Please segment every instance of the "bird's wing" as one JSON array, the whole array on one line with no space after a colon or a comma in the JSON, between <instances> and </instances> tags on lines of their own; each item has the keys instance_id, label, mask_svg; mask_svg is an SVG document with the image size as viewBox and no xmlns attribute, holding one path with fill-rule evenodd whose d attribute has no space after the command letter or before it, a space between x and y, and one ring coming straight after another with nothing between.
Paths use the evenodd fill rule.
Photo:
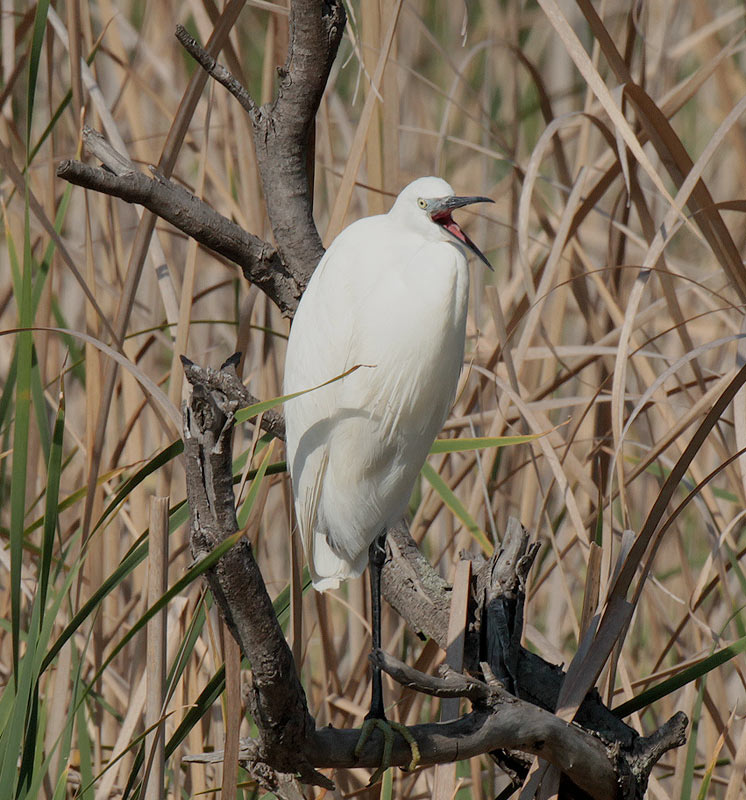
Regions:
<instances>
[{"instance_id":1,"label":"bird's wing","mask_svg":"<svg viewBox=\"0 0 746 800\"><path fill-rule=\"evenodd\" d=\"M459 253L453 246L392 236L373 217L349 227L335 240L314 274L296 314L288 344L284 392L288 393L316 386L357 365L366 365L341 380L286 403L287 452L296 503L296 513L315 585L359 574L364 569L369 542L403 513L415 478L452 401L462 359L466 294ZM355 246L359 237L367 242L364 249Z\"/></svg>"},{"instance_id":2,"label":"bird's wing","mask_svg":"<svg viewBox=\"0 0 746 800\"><path fill-rule=\"evenodd\" d=\"M314 272L294 319L288 343L283 393L288 394L316 387L340 375L358 363L354 361L354 310L359 303L359 286L355 279L356 258L351 257L355 237L350 235L351 226L335 240ZM285 404L287 460L292 479L297 520L303 540L307 560L316 589L332 588L345 578L362 573L366 561L342 557L329 545L328 524L320 509L324 481L327 475L331 440L335 426L335 416L343 403L340 398L343 384L350 378L344 378L331 384L302 395Z\"/></svg>"}]
</instances>

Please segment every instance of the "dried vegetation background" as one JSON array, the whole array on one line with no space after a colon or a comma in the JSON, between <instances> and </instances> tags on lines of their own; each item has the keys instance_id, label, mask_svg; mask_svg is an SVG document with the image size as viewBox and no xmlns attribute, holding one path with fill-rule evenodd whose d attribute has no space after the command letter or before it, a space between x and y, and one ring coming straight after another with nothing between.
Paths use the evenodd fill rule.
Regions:
<instances>
[{"instance_id":1,"label":"dried vegetation background","mask_svg":"<svg viewBox=\"0 0 746 800\"><path fill-rule=\"evenodd\" d=\"M551 661L569 663L635 536L647 530L653 543L632 552L629 601L637 604L597 684L603 697L641 731L651 731L680 708L693 720L688 745L668 754L652 773L650 798L742 798L746 763L744 513L746 461L732 458L746 443L746 403L741 392L708 427L705 417L736 377L746 295L744 199L746 180L744 9L739 2L572 3L534 2L434 2L384 0L351 4L347 31L316 123L315 218L326 244L346 222L387 209L402 186L423 173L444 176L460 194L489 194L497 203L461 219L495 267L494 275L473 264L467 351L459 396L444 435L465 437L550 432L530 445L431 457L441 481L423 479L412 501L412 534L449 580L461 549L485 552L498 543L509 516L517 516L543 545L528 591L525 644ZM178 409L184 388L178 354L215 366L236 350L244 353L243 376L256 397L279 395L288 322L239 272L163 223L157 224L141 276L133 272L140 209L69 186L55 177L56 164L79 153L82 119L145 167L158 162L194 65L173 38L177 22L206 42L217 14L211 1L29 4L4 0L0 6L2 73L0 88L0 333L0 680L0 786L19 797L133 797L142 776L142 734L163 713L146 691L146 610L149 606L146 541L153 495L170 496L170 550L167 652L154 668L168 670L166 785L169 797L218 796L223 767L183 763L184 754L222 748L227 731L252 732L236 712L240 700L216 696L226 661L233 676L238 657L199 581L183 582L187 567L183 470L170 449L180 434L142 380L154 381ZM242 520L290 637L317 724L356 727L367 709L368 620L364 580L325 596L306 591L301 610L286 601L302 580L291 542L291 497L281 464L253 489L249 473L268 452L246 425L236 435ZM248 119L225 90L210 83L191 118L173 176L250 232L268 236ZM270 100L287 41L287 12L280 3L246 2L221 59L261 101ZM383 791L397 797L493 798L507 783L487 757L461 763L456 773L397 773ZM411 634L390 611L384 624L384 648L432 672L444 654ZM439 718L438 702L389 685L390 714L404 723ZM381 787L365 790L367 771L334 775L340 796L377 797ZM228 770L222 796L258 796L246 773ZM110 334L116 319L127 322L121 349ZM620 89L630 76L650 99ZM111 373L115 392L107 405L105 386Z\"/></svg>"}]
</instances>

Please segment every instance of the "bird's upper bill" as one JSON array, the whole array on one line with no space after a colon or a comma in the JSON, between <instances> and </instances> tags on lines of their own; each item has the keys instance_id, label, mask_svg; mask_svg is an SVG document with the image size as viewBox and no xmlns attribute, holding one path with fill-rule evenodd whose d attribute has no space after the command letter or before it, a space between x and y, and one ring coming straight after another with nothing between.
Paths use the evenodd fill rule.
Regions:
<instances>
[{"instance_id":1,"label":"bird's upper bill","mask_svg":"<svg viewBox=\"0 0 746 800\"><path fill-rule=\"evenodd\" d=\"M494 271L492 265L476 245L453 219L451 214L453 210L470 204L481 202L495 202L489 198L482 196L470 196L464 197L450 196L428 200L427 211L432 221L439 225L460 242L469 248L489 269Z\"/></svg>"}]
</instances>

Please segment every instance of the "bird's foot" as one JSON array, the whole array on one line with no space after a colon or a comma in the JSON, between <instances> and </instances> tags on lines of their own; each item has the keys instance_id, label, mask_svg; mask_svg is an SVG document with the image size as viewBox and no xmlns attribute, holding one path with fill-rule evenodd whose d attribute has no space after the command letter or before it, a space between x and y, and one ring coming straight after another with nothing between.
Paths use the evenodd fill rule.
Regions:
<instances>
[{"instance_id":1,"label":"bird's foot","mask_svg":"<svg viewBox=\"0 0 746 800\"><path fill-rule=\"evenodd\" d=\"M407 727L401 723L390 721L385 718L375 717L369 717L364 720L359 739L355 748L355 756L359 757L365 744L375 729L379 729L384 737L384 746L380 765L372 775L368 785L372 786L380 780L383 774L391 765L391 758L396 731L400 734L409 745L412 757L407 768L410 772L415 769L420 759L420 752L417 742Z\"/></svg>"}]
</instances>

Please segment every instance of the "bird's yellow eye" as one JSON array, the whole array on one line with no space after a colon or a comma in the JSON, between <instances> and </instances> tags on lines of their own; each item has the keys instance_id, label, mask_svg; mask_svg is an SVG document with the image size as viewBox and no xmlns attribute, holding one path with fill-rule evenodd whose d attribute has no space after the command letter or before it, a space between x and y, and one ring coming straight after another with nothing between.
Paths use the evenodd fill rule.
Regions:
<instances>
[{"instance_id":1,"label":"bird's yellow eye","mask_svg":"<svg viewBox=\"0 0 746 800\"><path fill-rule=\"evenodd\" d=\"M419 207L424 210L427 206L427 202L424 198L419 198L417 202Z\"/></svg>"}]
</instances>

